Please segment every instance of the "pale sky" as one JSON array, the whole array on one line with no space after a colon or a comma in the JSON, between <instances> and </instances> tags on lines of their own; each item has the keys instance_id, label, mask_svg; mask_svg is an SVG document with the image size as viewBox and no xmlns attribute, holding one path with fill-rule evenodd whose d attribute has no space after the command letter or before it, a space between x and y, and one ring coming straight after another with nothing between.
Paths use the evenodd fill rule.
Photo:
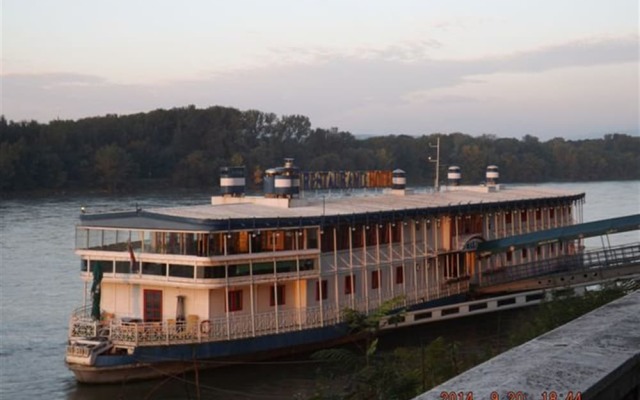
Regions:
<instances>
[{"instance_id":1,"label":"pale sky","mask_svg":"<svg viewBox=\"0 0 640 400\"><path fill-rule=\"evenodd\" d=\"M279 115L303 114L309 117L314 127L335 127L360 135L406 134L411 135L458 132L520 138L528 133L543 139L600 137L606 133L618 132L639 135L639 9L637 0L515 0L274 1L52 0L2 0L2 113L7 119L48 121L111 114L125 114L192 105L207 107L217 105L273 112Z\"/></svg>"}]
</instances>

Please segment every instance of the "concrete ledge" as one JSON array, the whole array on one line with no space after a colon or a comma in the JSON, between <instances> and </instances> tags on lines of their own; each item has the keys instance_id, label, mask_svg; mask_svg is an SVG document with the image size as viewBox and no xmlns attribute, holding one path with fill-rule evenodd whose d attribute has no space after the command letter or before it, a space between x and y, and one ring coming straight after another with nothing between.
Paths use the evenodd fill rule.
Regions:
<instances>
[{"instance_id":1,"label":"concrete ledge","mask_svg":"<svg viewBox=\"0 0 640 400\"><path fill-rule=\"evenodd\" d=\"M497 394L501 399L547 400L553 390L559 400L569 400L569 391L575 400L579 392L581 400L596 399L637 399L640 394L640 291L636 291L624 297L599 308L581 317L487 361L417 397L418 400L441 399L444 392L457 395L451 399L495 399Z\"/></svg>"}]
</instances>

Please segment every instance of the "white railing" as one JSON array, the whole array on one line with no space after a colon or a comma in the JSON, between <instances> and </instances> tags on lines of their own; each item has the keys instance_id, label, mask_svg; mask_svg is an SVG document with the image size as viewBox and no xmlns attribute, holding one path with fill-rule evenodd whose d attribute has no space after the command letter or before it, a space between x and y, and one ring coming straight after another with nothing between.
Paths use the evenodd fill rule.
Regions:
<instances>
[{"instance_id":1,"label":"white railing","mask_svg":"<svg viewBox=\"0 0 640 400\"><path fill-rule=\"evenodd\" d=\"M127 322L120 320L100 321L102 322L72 318L70 324L70 338L95 337L99 331L110 339L113 344L123 346L137 346L167 344L179 344L209 341L219 341L252 337L331 325L338 322L338 312L335 306L325 306L321 311L319 307L311 307L303 310L293 309L279 311L276 319L276 313L272 312L255 314L253 318L249 315L238 315L226 317L219 317L211 320L188 322Z\"/></svg>"},{"instance_id":2,"label":"white railing","mask_svg":"<svg viewBox=\"0 0 640 400\"><path fill-rule=\"evenodd\" d=\"M127 322L120 319L114 319L106 321L96 321L74 314L70 322L69 338L73 339L99 336L108 336L114 345L125 346L133 346L181 344L246 338L333 325L341 321L341 311L335 304L322 306L310 307L303 309L288 309L275 312L257 313L253 317L248 314L223 316L203 321L198 320L178 322L172 320L160 322ZM468 280L460 280L456 282L443 282L438 287L420 288L417 292L408 288L404 296L404 305L409 306L444 297L468 292ZM376 296L372 296L367 300L363 298L347 299L341 307L350 308L360 312L371 312L377 309L388 296L383 296L382 300Z\"/></svg>"}]
</instances>

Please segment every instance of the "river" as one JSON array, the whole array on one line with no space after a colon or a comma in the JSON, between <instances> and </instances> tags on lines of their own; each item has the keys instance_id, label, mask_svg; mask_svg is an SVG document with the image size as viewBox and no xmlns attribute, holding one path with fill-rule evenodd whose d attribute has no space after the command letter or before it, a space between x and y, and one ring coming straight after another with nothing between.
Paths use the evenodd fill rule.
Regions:
<instances>
[{"instance_id":1,"label":"river","mask_svg":"<svg viewBox=\"0 0 640 400\"><path fill-rule=\"evenodd\" d=\"M154 381L126 385L94 386L77 384L63 362L67 336L69 313L82 303L82 285L79 276L79 260L74 254L74 229L81 207L85 206L91 212L125 210L132 210L138 205L143 208L207 203L210 195L206 193L175 193L150 193L126 196L88 195L56 195L39 198L13 198L0 200L0 373L0 399L90 399L145 398L164 399L195 398L195 392L180 380L169 383ZM313 392L314 365L301 357L295 359L220 368L201 372L199 377L202 387L208 390L209 398L264 399L300 397L305 398ZM564 189L585 192L584 222L632 214L640 213L640 181L620 182L572 183L552 183L544 185ZM615 245L639 241L638 231L609 236L610 245ZM601 238L587 240L587 247L602 246Z\"/></svg>"}]
</instances>

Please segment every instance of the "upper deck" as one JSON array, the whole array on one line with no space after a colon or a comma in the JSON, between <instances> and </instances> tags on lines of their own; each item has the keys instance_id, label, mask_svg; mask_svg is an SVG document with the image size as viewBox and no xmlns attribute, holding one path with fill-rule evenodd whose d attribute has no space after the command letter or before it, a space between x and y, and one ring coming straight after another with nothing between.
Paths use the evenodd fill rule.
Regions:
<instances>
[{"instance_id":1,"label":"upper deck","mask_svg":"<svg viewBox=\"0 0 640 400\"><path fill-rule=\"evenodd\" d=\"M211 204L193 206L162 208L119 213L82 215L80 225L90 227L156 229L174 229L188 231L207 231L304 226L343 223L370 223L400 220L419 216L485 212L522 207L559 205L585 198L583 193L565 191L535 186L531 187L519 186L500 187L472 186L447 187L439 192L419 191L400 194L389 191L382 192L346 193L321 197L317 196L298 199L270 199L258 196L234 198L214 197Z\"/></svg>"}]
</instances>

